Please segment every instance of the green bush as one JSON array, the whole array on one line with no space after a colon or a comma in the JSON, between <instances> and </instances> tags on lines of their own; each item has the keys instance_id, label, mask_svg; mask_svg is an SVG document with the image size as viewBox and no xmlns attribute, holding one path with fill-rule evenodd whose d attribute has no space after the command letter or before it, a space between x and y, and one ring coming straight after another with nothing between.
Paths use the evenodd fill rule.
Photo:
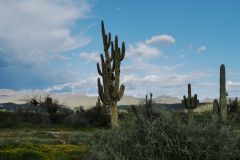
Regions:
<instances>
[{"instance_id":1,"label":"green bush","mask_svg":"<svg viewBox=\"0 0 240 160\"><path fill-rule=\"evenodd\" d=\"M64 121L66 125L69 125L79 127L107 127L109 126L110 118L106 111L103 110L98 108L99 107L95 107L88 110L82 110L81 112L73 113L73 114L66 117Z\"/></svg>"},{"instance_id":2,"label":"green bush","mask_svg":"<svg viewBox=\"0 0 240 160\"><path fill-rule=\"evenodd\" d=\"M70 138L66 141L70 144L79 144L83 142L86 142L89 137L89 133L84 132L80 131L75 134L69 137Z\"/></svg>"},{"instance_id":3,"label":"green bush","mask_svg":"<svg viewBox=\"0 0 240 160\"><path fill-rule=\"evenodd\" d=\"M109 130L98 133L89 140L90 145L89 148L89 152L86 157L86 159L108 160L116 159L114 160L130 160L134 159L143 160L172 159L223 159L239 159L240 157L239 145L240 139L238 130L234 129L235 127L230 124L221 126L218 122L218 118L213 115L208 113L203 113L202 115L196 116L195 122L191 125L186 124L182 119L180 114L162 110L158 114L158 116L150 120L145 118L139 113L138 118L132 119L127 123L122 124L121 127L113 130Z\"/></svg>"}]
</instances>

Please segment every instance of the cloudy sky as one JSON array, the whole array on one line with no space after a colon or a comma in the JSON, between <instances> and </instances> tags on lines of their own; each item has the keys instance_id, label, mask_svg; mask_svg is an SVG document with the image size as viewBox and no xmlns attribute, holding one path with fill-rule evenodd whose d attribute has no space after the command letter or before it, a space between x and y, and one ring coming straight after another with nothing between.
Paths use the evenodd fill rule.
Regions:
<instances>
[{"instance_id":1,"label":"cloudy sky","mask_svg":"<svg viewBox=\"0 0 240 160\"><path fill-rule=\"evenodd\" d=\"M96 69L96 63L99 59L99 53L103 52L100 21L104 18L106 30L111 32L113 36L117 34L120 41L125 41L127 50L125 59L122 63L121 81L126 87L126 95L141 96L151 91L155 96L166 95L181 97L186 94L188 82L192 84L193 92L198 94L200 98L211 97L217 97L219 89L219 68L222 63L226 64L228 92L230 96L240 96L240 64L238 59L240 52L240 30L240 2L232 0L221 0L215 1L203 0L199 1L185 0L113 0L109 1L103 0L0 0L0 88L16 90L42 90L54 93L70 92L96 95L97 91L96 83L98 75Z\"/></svg>"}]
</instances>

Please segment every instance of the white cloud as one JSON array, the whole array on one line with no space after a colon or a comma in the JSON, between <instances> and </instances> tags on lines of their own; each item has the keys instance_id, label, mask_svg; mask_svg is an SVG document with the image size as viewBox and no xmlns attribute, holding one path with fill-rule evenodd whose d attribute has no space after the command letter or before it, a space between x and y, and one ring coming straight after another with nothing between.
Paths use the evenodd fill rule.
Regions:
<instances>
[{"instance_id":1,"label":"white cloud","mask_svg":"<svg viewBox=\"0 0 240 160\"><path fill-rule=\"evenodd\" d=\"M122 83L126 85L127 89L125 94L131 94L139 96L144 96L148 90L152 92L156 95L154 96L164 95L168 95L173 93L175 94L171 96L176 96L180 97L185 93L184 90L186 87L188 83L192 83L194 87L202 88L204 87L197 85L200 83L198 79L203 79L207 77L211 76L211 74L203 72L194 72L186 74L180 74L173 72L167 72L161 71L165 74L160 74L156 72L154 73L156 74L148 74L141 76L137 74L131 74L123 75L122 78Z\"/></svg>"},{"instance_id":2,"label":"white cloud","mask_svg":"<svg viewBox=\"0 0 240 160\"><path fill-rule=\"evenodd\" d=\"M87 78L83 79L79 81L72 82L59 84L55 85L44 90L45 91L50 93L53 92L70 92L75 93L73 92L88 93L96 93L97 84L97 80L98 76L90 76Z\"/></svg>"},{"instance_id":3,"label":"white cloud","mask_svg":"<svg viewBox=\"0 0 240 160\"><path fill-rule=\"evenodd\" d=\"M175 42L175 38L169 35L157 35L155 36L154 36L144 42L147 44L152 45L165 45L174 44Z\"/></svg>"},{"instance_id":4,"label":"white cloud","mask_svg":"<svg viewBox=\"0 0 240 160\"><path fill-rule=\"evenodd\" d=\"M197 53L202 53L206 51L207 51L207 47L205 46L201 46L201 47L197 49Z\"/></svg>"},{"instance_id":5,"label":"white cloud","mask_svg":"<svg viewBox=\"0 0 240 160\"><path fill-rule=\"evenodd\" d=\"M226 84L227 87L231 89L239 89L240 87L240 82L227 81Z\"/></svg>"},{"instance_id":6,"label":"white cloud","mask_svg":"<svg viewBox=\"0 0 240 160\"><path fill-rule=\"evenodd\" d=\"M20 0L22 1L16 0L9 1L7 0L0 1L0 39L1 51L0 53L1 57L6 57L8 63L21 63L25 64L34 63L47 60L50 53L66 51L87 45L90 41L92 39L84 35L79 36L78 32L73 34L70 28L74 24L76 20L86 19L92 8L87 4L85 0L76 1L72 0Z\"/></svg>"},{"instance_id":7,"label":"white cloud","mask_svg":"<svg viewBox=\"0 0 240 160\"><path fill-rule=\"evenodd\" d=\"M157 48L151 46L141 42L138 42L138 43L131 45L133 44L130 44L127 50L126 56L132 59L133 60L142 61L146 61L154 57L160 56L162 55L161 51Z\"/></svg>"},{"instance_id":8,"label":"white cloud","mask_svg":"<svg viewBox=\"0 0 240 160\"><path fill-rule=\"evenodd\" d=\"M68 61L69 59L70 58L66 56L61 54L52 54L51 59L57 61Z\"/></svg>"},{"instance_id":9,"label":"white cloud","mask_svg":"<svg viewBox=\"0 0 240 160\"><path fill-rule=\"evenodd\" d=\"M129 58L134 61L143 62L156 57L160 57L164 59L168 59L168 56L163 54L161 50L162 47L164 47L164 45L168 45L176 43L174 37L167 35L157 35L152 37L151 38L144 41L138 42L134 44L130 44L127 48L126 55L127 58Z\"/></svg>"},{"instance_id":10,"label":"white cloud","mask_svg":"<svg viewBox=\"0 0 240 160\"><path fill-rule=\"evenodd\" d=\"M170 66L164 66L164 69L169 70L174 70L185 65L184 63L180 63L182 64L178 64Z\"/></svg>"},{"instance_id":11,"label":"white cloud","mask_svg":"<svg viewBox=\"0 0 240 160\"><path fill-rule=\"evenodd\" d=\"M87 61L88 62L99 62L100 60L100 54L99 53L91 52L93 53L83 52L79 54L79 58L80 58Z\"/></svg>"}]
</instances>

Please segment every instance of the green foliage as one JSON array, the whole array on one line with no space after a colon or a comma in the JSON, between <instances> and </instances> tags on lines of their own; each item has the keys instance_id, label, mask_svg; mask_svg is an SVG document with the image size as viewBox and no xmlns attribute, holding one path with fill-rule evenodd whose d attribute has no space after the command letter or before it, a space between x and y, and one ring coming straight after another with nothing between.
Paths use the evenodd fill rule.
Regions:
<instances>
[{"instance_id":1,"label":"green foliage","mask_svg":"<svg viewBox=\"0 0 240 160\"><path fill-rule=\"evenodd\" d=\"M93 107L93 108L86 110L81 109L79 110L74 114L74 113L68 116L64 119L64 123L67 125L78 127L109 127L110 117L107 111L104 108L106 107L100 107L102 108L97 107Z\"/></svg>"},{"instance_id":2,"label":"green foliage","mask_svg":"<svg viewBox=\"0 0 240 160\"><path fill-rule=\"evenodd\" d=\"M67 142L71 144L79 144L83 142L86 142L89 137L90 137L89 134L89 133L84 132L80 131L76 133L70 137L69 138Z\"/></svg>"},{"instance_id":3,"label":"green foliage","mask_svg":"<svg viewBox=\"0 0 240 160\"><path fill-rule=\"evenodd\" d=\"M82 156L86 149L86 145L77 145L79 146L67 144L68 145L48 145L40 144L42 145L32 144L19 144L15 145L0 145L0 159L3 160L51 160L56 159L67 160L82 159Z\"/></svg>"},{"instance_id":4,"label":"green foliage","mask_svg":"<svg viewBox=\"0 0 240 160\"><path fill-rule=\"evenodd\" d=\"M89 152L86 159L110 160L115 159L115 160L130 159L146 160L153 159L204 159L240 159L239 142L240 138L239 135L239 131L230 125L219 125L218 120L216 116L208 113L204 113L201 115L196 116L196 122L192 125L188 125L182 122L181 116L177 113L161 110L158 117L156 117L151 121L143 118L140 113L135 120L122 125L120 128L100 132L90 139Z\"/></svg>"}]
</instances>

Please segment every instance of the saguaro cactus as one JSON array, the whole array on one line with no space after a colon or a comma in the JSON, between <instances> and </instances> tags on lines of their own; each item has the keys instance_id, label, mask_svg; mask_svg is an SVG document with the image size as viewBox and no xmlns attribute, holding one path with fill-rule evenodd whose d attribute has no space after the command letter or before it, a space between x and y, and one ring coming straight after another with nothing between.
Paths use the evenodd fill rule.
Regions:
<instances>
[{"instance_id":1,"label":"saguaro cactus","mask_svg":"<svg viewBox=\"0 0 240 160\"><path fill-rule=\"evenodd\" d=\"M152 104L152 96L153 96L151 92L150 93L150 99L148 99L148 95L146 93L145 103L147 106L151 106Z\"/></svg>"},{"instance_id":2,"label":"saguaro cactus","mask_svg":"<svg viewBox=\"0 0 240 160\"><path fill-rule=\"evenodd\" d=\"M153 118L152 117L152 111L151 111L153 104L152 103L152 99L153 95L150 91L150 97L148 100L148 95L146 94L145 102L146 112L146 117L149 119Z\"/></svg>"},{"instance_id":3,"label":"saguaro cactus","mask_svg":"<svg viewBox=\"0 0 240 160\"><path fill-rule=\"evenodd\" d=\"M194 95L194 97L192 97L191 92L191 84L188 84L188 96L187 98L184 94L182 102L182 104L187 108L188 112L188 122L189 124L192 123L193 119L193 110L198 106L199 100L197 98L197 94Z\"/></svg>"},{"instance_id":4,"label":"saguaro cactus","mask_svg":"<svg viewBox=\"0 0 240 160\"><path fill-rule=\"evenodd\" d=\"M232 99L228 100L232 102L231 103L229 102L229 106L230 112L237 113L239 110L239 103L238 98L237 96L234 100L230 100Z\"/></svg>"},{"instance_id":5,"label":"saguaro cactus","mask_svg":"<svg viewBox=\"0 0 240 160\"><path fill-rule=\"evenodd\" d=\"M104 57L102 53L100 56L101 58L101 70L98 62L97 65L97 69L99 74L102 78L103 85L102 86L100 78L98 78L98 90L99 96L103 104L104 104L110 107L110 111L111 123L112 127L116 127L119 125L118 122L118 114L117 103L122 97L124 93L125 88L124 84L120 86L120 68L121 62L124 58L125 54L125 44L126 43L122 42L122 48L119 48L118 43L118 36L115 36L115 42L111 41L111 33L105 34L104 22L102 20L101 24L102 30L102 35L104 51ZM110 45L111 47L111 54L110 56L108 49L109 51Z\"/></svg>"},{"instance_id":6,"label":"saguaro cactus","mask_svg":"<svg viewBox=\"0 0 240 160\"><path fill-rule=\"evenodd\" d=\"M220 117L221 121L225 122L227 119L227 99L228 93L226 91L226 83L225 70L225 66L223 63L220 67L220 95L219 102L216 101L214 105L215 105L219 106L220 112Z\"/></svg>"}]
</instances>

